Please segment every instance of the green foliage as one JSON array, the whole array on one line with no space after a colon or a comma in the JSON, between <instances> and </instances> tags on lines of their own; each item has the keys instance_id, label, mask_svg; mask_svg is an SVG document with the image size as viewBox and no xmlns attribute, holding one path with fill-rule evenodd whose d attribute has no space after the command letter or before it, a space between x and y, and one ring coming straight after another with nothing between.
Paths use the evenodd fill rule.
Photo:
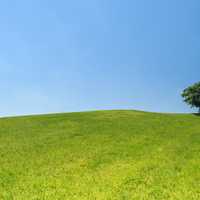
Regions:
<instances>
[{"instance_id":1,"label":"green foliage","mask_svg":"<svg viewBox=\"0 0 200 200\"><path fill-rule=\"evenodd\" d=\"M199 113L200 111L200 82L196 83L193 85L187 88L183 91L182 96L183 97L185 102L192 107L196 107L199 108Z\"/></svg>"},{"instance_id":2,"label":"green foliage","mask_svg":"<svg viewBox=\"0 0 200 200\"><path fill-rule=\"evenodd\" d=\"M8 118L0 119L0 200L96 200L200 200L200 117L190 114L163 114L149 113L134 111L98 111L94 112L59 114L36 116Z\"/></svg>"}]
</instances>

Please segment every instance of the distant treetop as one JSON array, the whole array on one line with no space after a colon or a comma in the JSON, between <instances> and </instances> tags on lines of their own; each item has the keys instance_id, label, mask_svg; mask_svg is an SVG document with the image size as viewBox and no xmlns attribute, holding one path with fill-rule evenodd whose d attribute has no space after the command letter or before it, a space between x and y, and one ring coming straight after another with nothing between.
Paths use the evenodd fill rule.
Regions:
<instances>
[{"instance_id":1,"label":"distant treetop","mask_svg":"<svg viewBox=\"0 0 200 200\"><path fill-rule=\"evenodd\" d=\"M199 114L200 112L200 82L198 82L194 84L183 90L182 95L183 99L184 97L184 102L185 102L193 108L194 107L198 108L199 110Z\"/></svg>"}]
</instances>

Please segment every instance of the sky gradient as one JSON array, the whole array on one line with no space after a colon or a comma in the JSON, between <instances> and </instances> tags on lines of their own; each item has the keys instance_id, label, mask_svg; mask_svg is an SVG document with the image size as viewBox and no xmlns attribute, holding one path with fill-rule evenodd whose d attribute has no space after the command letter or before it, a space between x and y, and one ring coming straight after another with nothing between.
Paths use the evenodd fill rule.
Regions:
<instances>
[{"instance_id":1,"label":"sky gradient","mask_svg":"<svg viewBox=\"0 0 200 200\"><path fill-rule=\"evenodd\" d=\"M135 109L159 112L191 112L188 106L183 103L180 94L183 89L193 83L200 80L200 28L199 24L200 14L200 0L169 0L165 1L155 0L76 0L72 1L60 0L56 1L50 0L8 0L0 2L0 87L1 91L0 98L0 116L79 111L105 109Z\"/></svg>"}]
</instances>

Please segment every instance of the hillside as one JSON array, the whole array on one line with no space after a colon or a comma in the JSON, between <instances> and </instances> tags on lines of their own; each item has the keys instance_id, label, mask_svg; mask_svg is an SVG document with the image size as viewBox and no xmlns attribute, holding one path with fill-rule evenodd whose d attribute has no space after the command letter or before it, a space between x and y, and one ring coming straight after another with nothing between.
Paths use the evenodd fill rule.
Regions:
<instances>
[{"instance_id":1,"label":"hillside","mask_svg":"<svg viewBox=\"0 0 200 200\"><path fill-rule=\"evenodd\" d=\"M29 200L64 200L151 200L196 200L200 199L200 116L189 114L166 114L148 113L136 111L98 111L94 112L71 113L21 117L5 118L0 119L0 199Z\"/></svg>"}]
</instances>

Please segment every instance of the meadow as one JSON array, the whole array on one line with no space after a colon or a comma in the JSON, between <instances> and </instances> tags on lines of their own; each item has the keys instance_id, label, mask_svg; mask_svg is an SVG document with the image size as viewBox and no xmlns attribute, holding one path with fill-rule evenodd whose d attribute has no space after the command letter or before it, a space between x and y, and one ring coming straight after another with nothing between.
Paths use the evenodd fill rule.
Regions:
<instances>
[{"instance_id":1,"label":"meadow","mask_svg":"<svg viewBox=\"0 0 200 200\"><path fill-rule=\"evenodd\" d=\"M118 110L114 111L103 111L57 114L4 118L0 118L0 199L5 200L125 200L196 200L200 199L200 116L192 114L163 114L126 110Z\"/></svg>"}]
</instances>

